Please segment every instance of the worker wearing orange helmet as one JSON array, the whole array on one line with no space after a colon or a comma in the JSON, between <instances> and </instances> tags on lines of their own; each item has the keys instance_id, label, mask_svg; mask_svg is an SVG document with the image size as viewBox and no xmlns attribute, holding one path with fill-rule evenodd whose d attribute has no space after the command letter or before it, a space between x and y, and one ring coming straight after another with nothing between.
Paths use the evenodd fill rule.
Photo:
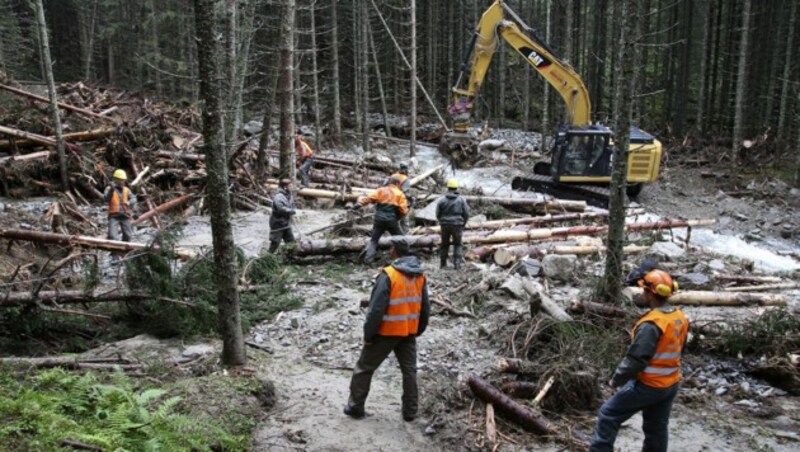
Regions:
<instances>
[{"instance_id":1,"label":"worker wearing orange helmet","mask_svg":"<svg viewBox=\"0 0 800 452\"><path fill-rule=\"evenodd\" d=\"M620 388L600 409L590 451L613 451L618 430L621 424L641 410L643 419L644 442L643 451L668 451L668 427L671 408L680 386L681 374L681 356L688 336L689 322L681 311L669 304L669 299L678 289L678 285L666 271L656 269L648 272L637 282L643 288L644 298L651 309L635 323L632 333L632 342L608 385Z\"/></svg>"},{"instance_id":2,"label":"worker wearing orange helmet","mask_svg":"<svg viewBox=\"0 0 800 452\"><path fill-rule=\"evenodd\" d=\"M127 242L131 241L133 234L132 220L136 217L134 210L137 200L136 196L132 192L127 186L127 173L122 169L116 169L112 176L112 180L109 185L105 188L104 195L104 199L107 204L108 224L108 238L112 240L121 240Z\"/></svg>"}]
</instances>

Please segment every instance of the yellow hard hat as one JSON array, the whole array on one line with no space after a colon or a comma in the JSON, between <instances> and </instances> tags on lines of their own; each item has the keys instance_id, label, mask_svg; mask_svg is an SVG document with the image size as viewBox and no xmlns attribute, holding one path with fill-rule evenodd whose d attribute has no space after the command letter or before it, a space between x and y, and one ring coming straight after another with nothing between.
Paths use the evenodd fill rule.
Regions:
<instances>
[{"instance_id":1,"label":"yellow hard hat","mask_svg":"<svg viewBox=\"0 0 800 452\"><path fill-rule=\"evenodd\" d=\"M455 179L449 179L446 185L448 189L455 189L459 188L459 184L457 180Z\"/></svg>"},{"instance_id":2,"label":"yellow hard hat","mask_svg":"<svg viewBox=\"0 0 800 452\"><path fill-rule=\"evenodd\" d=\"M113 174L113 178L123 180L127 180L127 175L125 171L121 169L116 169Z\"/></svg>"}]
</instances>

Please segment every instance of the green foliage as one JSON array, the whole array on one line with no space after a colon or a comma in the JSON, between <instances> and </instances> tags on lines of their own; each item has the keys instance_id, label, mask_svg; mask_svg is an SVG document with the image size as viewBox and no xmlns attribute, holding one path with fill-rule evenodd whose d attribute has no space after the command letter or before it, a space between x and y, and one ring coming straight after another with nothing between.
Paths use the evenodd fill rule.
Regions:
<instances>
[{"instance_id":1,"label":"green foliage","mask_svg":"<svg viewBox=\"0 0 800 452\"><path fill-rule=\"evenodd\" d=\"M703 341L703 349L709 349L721 354L733 356L744 355L767 355L782 356L789 352L800 348L800 321L784 308L766 311L756 318L724 328L719 335L707 337Z\"/></svg>"},{"instance_id":2,"label":"green foliage","mask_svg":"<svg viewBox=\"0 0 800 452\"><path fill-rule=\"evenodd\" d=\"M179 269L168 243L160 248L165 251L157 253L150 251L136 255L128 260L126 270L128 287L135 291L146 291L152 294L158 301L128 305L128 318L146 326L151 333L161 336L167 336L210 333L216 330L218 324L216 302L217 294L214 283L216 271L213 254L209 253L188 263ZM240 305L243 330L247 330L254 324L271 318L279 312L299 308L303 301L291 291L291 274L278 256L264 255L246 262L242 251L237 251L237 267L245 271L244 279L252 285L251 289L240 292ZM169 301L176 300L190 302L193 307Z\"/></svg>"},{"instance_id":3,"label":"green foliage","mask_svg":"<svg viewBox=\"0 0 800 452\"><path fill-rule=\"evenodd\" d=\"M191 417L175 412L181 397L167 397L166 391L159 389L136 391L129 379L120 372L105 378L91 372L83 374L69 373L59 368L29 375L21 382L6 375L0 376L0 418L4 419L0 427L0 442L10 450L56 450L63 439L75 440L110 450L141 450L148 451L187 450L208 451L223 448L230 450L246 449L247 438L233 435L208 417Z\"/></svg>"}]
</instances>

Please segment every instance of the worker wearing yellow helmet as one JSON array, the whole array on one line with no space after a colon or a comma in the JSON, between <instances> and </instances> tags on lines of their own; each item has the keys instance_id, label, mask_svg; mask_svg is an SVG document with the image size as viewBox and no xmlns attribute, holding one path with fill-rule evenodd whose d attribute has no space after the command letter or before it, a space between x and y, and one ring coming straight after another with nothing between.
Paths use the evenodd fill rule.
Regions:
<instances>
[{"instance_id":1,"label":"worker wearing yellow helmet","mask_svg":"<svg viewBox=\"0 0 800 452\"><path fill-rule=\"evenodd\" d=\"M135 216L134 212L134 208L137 201L135 196L127 186L127 173L122 169L116 169L113 173L112 180L106 188L104 192L104 199L107 204L108 224L108 238L112 240L121 240L127 242L131 240L133 235L132 222Z\"/></svg>"},{"instance_id":2,"label":"worker wearing yellow helmet","mask_svg":"<svg viewBox=\"0 0 800 452\"><path fill-rule=\"evenodd\" d=\"M445 196L441 197L436 206L436 217L439 222L441 230L440 268L446 268L450 244L452 238L453 246L453 265L456 270L460 269L463 258L462 245L463 230L469 218L469 208L465 200L458 191L459 185L457 179L449 179L446 185L448 190Z\"/></svg>"},{"instance_id":3,"label":"worker wearing yellow helmet","mask_svg":"<svg viewBox=\"0 0 800 452\"><path fill-rule=\"evenodd\" d=\"M669 299L678 289L677 283L663 270L655 269L648 272L638 280L638 285L643 288L643 295L651 309L635 323L632 333L632 341L624 358L618 366L609 383L611 387L621 387L600 409L590 451L613 451L618 430L621 424L641 410L643 419L644 443L642 450L653 451L668 451L668 427L672 404L680 387L681 373L681 356L688 336L689 322L680 310L669 304Z\"/></svg>"}]
</instances>

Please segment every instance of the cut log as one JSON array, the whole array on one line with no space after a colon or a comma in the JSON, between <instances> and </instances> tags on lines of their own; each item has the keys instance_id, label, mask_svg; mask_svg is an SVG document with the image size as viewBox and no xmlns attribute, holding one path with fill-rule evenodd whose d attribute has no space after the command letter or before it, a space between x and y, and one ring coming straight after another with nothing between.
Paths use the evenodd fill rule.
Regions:
<instances>
[{"instance_id":1,"label":"cut log","mask_svg":"<svg viewBox=\"0 0 800 452\"><path fill-rule=\"evenodd\" d=\"M439 165L426 171L410 179L409 182L410 186L413 187L434 174L441 170L445 165Z\"/></svg>"},{"instance_id":2,"label":"cut log","mask_svg":"<svg viewBox=\"0 0 800 452\"><path fill-rule=\"evenodd\" d=\"M529 399L534 397L538 391L538 385L536 382L524 381L510 381L503 383L501 387L502 391L510 396L517 398Z\"/></svg>"},{"instance_id":3,"label":"cut log","mask_svg":"<svg viewBox=\"0 0 800 452\"><path fill-rule=\"evenodd\" d=\"M635 316L635 314L624 309L610 305L588 301L574 300L571 304L569 311L581 313L591 313L609 317L618 317L622 318Z\"/></svg>"},{"instance_id":4,"label":"cut log","mask_svg":"<svg viewBox=\"0 0 800 452\"><path fill-rule=\"evenodd\" d=\"M543 287L539 283L535 282L528 278L521 279L523 289L530 295L531 311L533 316L537 310L537 307L548 314L554 319L558 321L569 321L573 320L572 316L567 313L561 306L546 294Z\"/></svg>"},{"instance_id":5,"label":"cut log","mask_svg":"<svg viewBox=\"0 0 800 452\"><path fill-rule=\"evenodd\" d=\"M52 151L41 151L23 155L15 155L4 157L0 157L0 164L4 164L7 162L16 162L47 159L56 153Z\"/></svg>"},{"instance_id":6,"label":"cut log","mask_svg":"<svg viewBox=\"0 0 800 452\"><path fill-rule=\"evenodd\" d=\"M37 144L55 148L57 144L55 139L41 135L16 129L0 125L0 134L4 134L30 141Z\"/></svg>"},{"instance_id":7,"label":"cut log","mask_svg":"<svg viewBox=\"0 0 800 452\"><path fill-rule=\"evenodd\" d=\"M468 222L465 226L465 230L492 230L508 228L519 225L541 226L541 225L561 222L589 220L590 219L607 218L608 212L584 212L582 213L574 213L555 215L550 214L542 216L533 216L521 218L498 220L479 222ZM409 232L413 235L441 233L441 226L416 227Z\"/></svg>"},{"instance_id":8,"label":"cut log","mask_svg":"<svg viewBox=\"0 0 800 452\"><path fill-rule=\"evenodd\" d=\"M540 371L536 364L529 361L515 358L500 358L495 365L497 372L502 373L507 373L531 375L538 375Z\"/></svg>"},{"instance_id":9,"label":"cut log","mask_svg":"<svg viewBox=\"0 0 800 452\"><path fill-rule=\"evenodd\" d=\"M37 293L25 292L14 292L0 293L0 307L9 307L29 305L35 305L39 302L64 304L79 303L129 302L150 300L154 299L152 295L144 293L114 292L100 294L78 290L68 290L66 291L41 291Z\"/></svg>"},{"instance_id":10,"label":"cut log","mask_svg":"<svg viewBox=\"0 0 800 452\"><path fill-rule=\"evenodd\" d=\"M499 414L527 430L540 435L553 435L557 433L555 426L547 419L538 412L531 409L517 402L501 392L485 380L472 373L468 378L468 385L476 396L484 402L493 404Z\"/></svg>"},{"instance_id":11,"label":"cut log","mask_svg":"<svg viewBox=\"0 0 800 452\"><path fill-rule=\"evenodd\" d=\"M536 396L533 401L533 406L538 407L553 385L556 379L552 376L550 376Z\"/></svg>"},{"instance_id":12,"label":"cut log","mask_svg":"<svg viewBox=\"0 0 800 452\"><path fill-rule=\"evenodd\" d=\"M69 133L63 135L63 137L66 141L77 142L91 141L108 136L112 135L116 132L116 128L102 128L93 130ZM0 141L0 150L11 149L14 145L20 148L29 147L37 145L42 145L43 143L29 138L15 141L13 143L9 140ZM55 141L55 137L46 137L39 135L37 137L43 137Z\"/></svg>"},{"instance_id":13,"label":"cut log","mask_svg":"<svg viewBox=\"0 0 800 452\"><path fill-rule=\"evenodd\" d=\"M780 277L768 276L761 276L739 275L715 275L714 278L716 281L723 282L750 283L780 283L783 281Z\"/></svg>"},{"instance_id":14,"label":"cut log","mask_svg":"<svg viewBox=\"0 0 800 452\"><path fill-rule=\"evenodd\" d=\"M112 118L98 114L88 110L60 102L58 102L58 107L90 117L103 120L109 122L116 123L116 121ZM40 96L34 94L17 88L2 84L0 84L0 88L7 91L30 98L37 101L49 104L50 103L50 99Z\"/></svg>"},{"instance_id":15,"label":"cut log","mask_svg":"<svg viewBox=\"0 0 800 452\"><path fill-rule=\"evenodd\" d=\"M65 246L79 246L100 249L109 251L126 252L138 250L157 249L157 246L133 242L125 242L78 235L59 234L41 231L34 231L18 229L0 228L0 238L54 244ZM188 250L175 249L174 252L176 256L182 259L189 259L196 256L195 252Z\"/></svg>"},{"instance_id":16,"label":"cut log","mask_svg":"<svg viewBox=\"0 0 800 452\"><path fill-rule=\"evenodd\" d=\"M486 403L486 440L490 445L494 446L497 442L497 433L496 424L493 405L490 403Z\"/></svg>"},{"instance_id":17,"label":"cut log","mask_svg":"<svg viewBox=\"0 0 800 452\"><path fill-rule=\"evenodd\" d=\"M601 253L606 251L606 246L591 246L547 245L517 245L519 246L504 247L494 250L493 259L496 264L505 267L509 266L518 260L527 256L535 258L540 258L548 254L561 254L588 255ZM647 246L628 245L623 248L623 254L636 254L649 250Z\"/></svg>"},{"instance_id":18,"label":"cut log","mask_svg":"<svg viewBox=\"0 0 800 452\"><path fill-rule=\"evenodd\" d=\"M723 288L722 291L727 292L760 292L764 291L785 290L794 289L798 287L798 284L793 282L788 282L784 283L772 284L767 284L751 286L745 286L731 287Z\"/></svg>"},{"instance_id":19,"label":"cut log","mask_svg":"<svg viewBox=\"0 0 800 452\"><path fill-rule=\"evenodd\" d=\"M197 194L186 194L157 206L156 208L141 215L138 219L133 222L136 225L140 224L145 221L154 216L159 215L171 209L181 206L186 203L191 201Z\"/></svg>"},{"instance_id":20,"label":"cut log","mask_svg":"<svg viewBox=\"0 0 800 452\"><path fill-rule=\"evenodd\" d=\"M327 199L331 199L348 202L355 202L361 194L351 193L342 193L331 191L306 188L302 188L296 191L297 195L305 197ZM268 184L267 187L273 190L277 190L279 185L272 184Z\"/></svg>"},{"instance_id":21,"label":"cut log","mask_svg":"<svg viewBox=\"0 0 800 452\"><path fill-rule=\"evenodd\" d=\"M669 298L670 303L676 305L713 306L786 306L787 302L785 296L778 294L768 294L725 292L699 291L683 291L677 293ZM634 302L637 306L646 306L641 288L635 287L628 287L624 291Z\"/></svg>"},{"instance_id":22,"label":"cut log","mask_svg":"<svg viewBox=\"0 0 800 452\"><path fill-rule=\"evenodd\" d=\"M539 207L554 210L572 211L583 212L587 205L585 201L562 200L558 199L549 200L545 200L540 197L520 197L516 198L463 195L462 197L469 203L495 204L505 206L515 206L536 208Z\"/></svg>"},{"instance_id":23,"label":"cut log","mask_svg":"<svg viewBox=\"0 0 800 452\"><path fill-rule=\"evenodd\" d=\"M201 154L182 152L160 150L155 152L155 157L160 157L183 160L191 162L205 161L205 155Z\"/></svg>"}]
</instances>

